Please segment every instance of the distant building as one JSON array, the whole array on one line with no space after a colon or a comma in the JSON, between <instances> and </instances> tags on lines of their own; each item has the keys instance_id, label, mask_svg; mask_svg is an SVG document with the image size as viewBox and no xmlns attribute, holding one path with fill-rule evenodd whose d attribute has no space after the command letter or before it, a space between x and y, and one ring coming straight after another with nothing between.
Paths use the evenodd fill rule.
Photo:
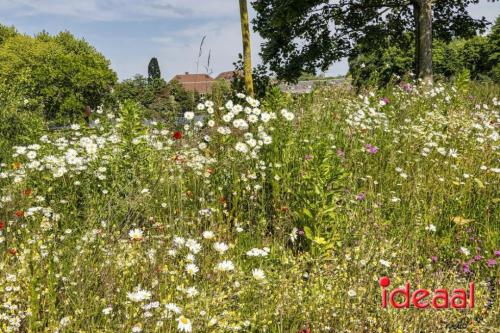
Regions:
<instances>
[{"instance_id":1,"label":"distant building","mask_svg":"<svg viewBox=\"0 0 500 333\"><path fill-rule=\"evenodd\" d=\"M217 80L220 79L224 79L224 80L232 82L236 76L243 77L243 72L241 71L235 72L237 71L227 71L219 74L216 78Z\"/></svg>"},{"instance_id":2,"label":"distant building","mask_svg":"<svg viewBox=\"0 0 500 333\"><path fill-rule=\"evenodd\" d=\"M174 76L171 81L178 81L183 87L186 91L197 92L202 95L204 95L210 92L214 79L207 74L189 74L187 71L185 74L179 75Z\"/></svg>"},{"instance_id":3,"label":"distant building","mask_svg":"<svg viewBox=\"0 0 500 333\"><path fill-rule=\"evenodd\" d=\"M210 93L213 84L215 80L225 80L229 82L232 82L236 75L243 77L243 72L241 71L237 72L233 71L226 71L221 73L214 79L207 74L191 74L187 72L184 74L180 74L173 77L170 81L178 81L183 87L186 91L195 92L204 95Z\"/></svg>"}]
</instances>

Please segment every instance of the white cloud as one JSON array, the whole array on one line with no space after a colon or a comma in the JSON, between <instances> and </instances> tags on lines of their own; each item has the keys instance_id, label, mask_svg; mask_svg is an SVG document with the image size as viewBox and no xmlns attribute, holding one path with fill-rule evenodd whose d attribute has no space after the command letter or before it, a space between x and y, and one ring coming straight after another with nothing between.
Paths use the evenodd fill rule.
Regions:
<instances>
[{"instance_id":1,"label":"white cloud","mask_svg":"<svg viewBox=\"0 0 500 333\"><path fill-rule=\"evenodd\" d=\"M231 15L238 11L237 2L233 0L125 0L18 0L14 1L10 0L0 0L0 10L9 12L16 16L55 15L73 17L80 20L89 21L144 20L159 18L218 18Z\"/></svg>"}]
</instances>

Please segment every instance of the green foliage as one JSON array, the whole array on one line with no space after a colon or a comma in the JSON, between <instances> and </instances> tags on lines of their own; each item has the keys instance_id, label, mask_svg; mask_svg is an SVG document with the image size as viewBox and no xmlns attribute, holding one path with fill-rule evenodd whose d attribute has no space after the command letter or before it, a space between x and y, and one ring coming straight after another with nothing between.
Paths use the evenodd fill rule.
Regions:
<instances>
[{"instance_id":1,"label":"green foliage","mask_svg":"<svg viewBox=\"0 0 500 333\"><path fill-rule=\"evenodd\" d=\"M196 106L200 99L199 93L190 91L186 91L178 81L174 80L169 82L164 92L164 95L174 99L176 103L178 103L181 112L190 111L194 110Z\"/></svg>"},{"instance_id":2,"label":"green foliage","mask_svg":"<svg viewBox=\"0 0 500 333\"><path fill-rule=\"evenodd\" d=\"M216 79L212 84L210 94L210 99L216 103L216 104L221 105L223 104L223 101L228 100L233 95L232 84L230 84L227 80L223 79Z\"/></svg>"},{"instance_id":3,"label":"green foliage","mask_svg":"<svg viewBox=\"0 0 500 333\"><path fill-rule=\"evenodd\" d=\"M490 69L489 75L495 83L500 83L500 15L496 20L496 21L488 37L488 65Z\"/></svg>"},{"instance_id":4,"label":"green foliage","mask_svg":"<svg viewBox=\"0 0 500 333\"><path fill-rule=\"evenodd\" d=\"M392 39L388 38L379 46L375 47L371 44L358 44L349 59L349 72L352 78L352 82L356 87L367 86L385 86L397 76L402 77L410 72L414 65L414 54L413 38L412 34L405 34L403 37L404 41L399 41L399 45L404 45L404 48L394 44Z\"/></svg>"},{"instance_id":5,"label":"green foliage","mask_svg":"<svg viewBox=\"0 0 500 333\"><path fill-rule=\"evenodd\" d=\"M1 24L0 25L0 46L9 38L19 35L14 27L8 27Z\"/></svg>"},{"instance_id":6,"label":"green foliage","mask_svg":"<svg viewBox=\"0 0 500 333\"><path fill-rule=\"evenodd\" d=\"M139 74L130 79L128 79L116 85L114 92L115 97L120 101L133 100L148 109L155 101L158 96L165 90L167 83L162 79L149 79Z\"/></svg>"},{"instance_id":7,"label":"green foliage","mask_svg":"<svg viewBox=\"0 0 500 333\"><path fill-rule=\"evenodd\" d=\"M157 58L153 57L150 61L148 67L148 78L150 81L153 80L157 80L161 78L161 73L159 65Z\"/></svg>"},{"instance_id":8,"label":"green foliage","mask_svg":"<svg viewBox=\"0 0 500 333\"><path fill-rule=\"evenodd\" d=\"M256 98L263 98L266 96L266 92L272 87L272 82L268 71L266 65L261 64L253 69L253 77L254 93ZM238 92L245 92L245 84L244 77L238 73L243 73L243 68L244 64L242 55L240 53L238 56L238 60L233 64L235 69L234 72L236 73L232 81L232 87L233 91Z\"/></svg>"},{"instance_id":9,"label":"green foliage","mask_svg":"<svg viewBox=\"0 0 500 333\"><path fill-rule=\"evenodd\" d=\"M150 79L141 75L137 75L132 78L117 84L113 95L115 99L120 102L131 101L137 103L137 106L142 108L144 112L144 116L149 119L161 120L171 124L175 123L175 118L184 112L194 109L200 98L197 93L186 91L179 82L173 81L166 83L162 78L156 79Z\"/></svg>"},{"instance_id":10,"label":"green foliage","mask_svg":"<svg viewBox=\"0 0 500 333\"><path fill-rule=\"evenodd\" d=\"M440 74L443 78L450 78L458 75L464 70L469 70L471 79L479 79L484 77L489 73L488 64L488 38L481 36L476 36L469 39L458 39L448 43L437 41L434 44L434 54L433 59L436 73Z\"/></svg>"},{"instance_id":11,"label":"green foliage","mask_svg":"<svg viewBox=\"0 0 500 333\"><path fill-rule=\"evenodd\" d=\"M468 39L458 38L448 42L436 38L433 43L433 61L434 73L437 79L449 79L462 75L466 70L472 80L492 80L498 82L498 77L495 76L498 64L497 58L500 59L500 47L498 43L500 30L497 23L488 36L474 36ZM403 78L410 80L415 61L414 57L413 34L407 33L396 44L392 38L387 38L384 43L375 47L371 44L364 44L358 43L349 59L349 68L353 83L356 87L369 86L385 86L394 81L399 81Z\"/></svg>"},{"instance_id":12,"label":"green foliage","mask_svg":"<svg viewBox=\"0 0 500 333\"><path fill-rule=\"evenodd\" d=\"M13 35L11 30L7 30L7 36L0 47L0 90L9 91L28 100L32 110L43 109L45 118L50 121L57 123L72 123L81 117L83 108L87 105L93 108L99 106L108 94L116 80L116 75L109 67L109 61L84 40L78 40L68 32L62 32L55 36L42 33L34 37L17 34Z\"/></svg>"},{"instance_id":13,"label":"green foliage","mask_svg":"<svg viewBox=\"0 0 500 333\"><path fill-rule=\"evenodd\" d=\"M30 106L28 100L24 100L14 95L8 94L0 91L0 163L11 162L12 148L17 145L26 145L38 139L46 130L46 126L43 115L42 110L38 109L33 110Z\"/></svg>"},{"instance_id":14,"label":"green foliage","mask_svg":"<svg viewBox=\"0 0 500 333\"><path fill-rule=\"evenodd\" d=\"M376 49L386 44L387 39L391 40L391 46L403 49L406 42L405 35L415 31L415 11L414 7L418 5L418 1L395 0L388 3L382 0L362 0L334 2L326 0L313 1L307 0L257 0L252 3L258 15L253 22L255 28L265 40L262 46L262 58L277 75L279 79L294 81L304 72L315 73L317 69L326 72L332 63L346 57L358 56L356 48L361 44ZM449 41L453 38L474 36L477 31L484 31L487 23L485 19L473 19L468 12L469 5L476 4L478 0L462 0L458 1L436 0L433 4L433 35L435 39ZM393 49L388 56L392 59L399 59L403 50ZM382 76L374 81L384 81L387 75L383 73L378 74Z\"/></svg>"},{"instance_id":15,"label":"green foliage","mask_svg":"<svg viewBox=\"0 0 500 333\"><path fill-rule=\"evenodd\" d=\"M120 112L119 112L121 120L120 123L119 132L123 140L123 147L127 149L131 148L133 145L132 141L141 135L145 134L143 123L144 119L144 115L143 108L137 103L130 100L126 100L120 107Z\"/></svg>"}]
</instances>

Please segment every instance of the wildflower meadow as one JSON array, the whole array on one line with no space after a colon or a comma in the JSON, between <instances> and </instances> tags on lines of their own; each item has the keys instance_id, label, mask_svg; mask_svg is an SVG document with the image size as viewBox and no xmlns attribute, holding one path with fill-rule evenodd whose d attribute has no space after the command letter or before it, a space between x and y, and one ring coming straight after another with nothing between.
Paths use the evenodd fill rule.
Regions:
<instances>
[{"instance_id":1,"label":"wildflower meadow","mask_svg":"<svg viewBox=\"0 0 500 333\"><path fill-rule=\"evenodd\" d=\"M240 93L226 99L203 99L193 110L184 112L179 125L145 121L138 104L123 101L116 107L100 107L91 115L93 126L77 121L66 129L46 132L26 144L13 146L0 172L0 332L494 332L500 327L499 305L500 215L500 136L500 91L497 84L463 83L407 84L357 91L348 86L320 87L307 94L294 96L274 91L260 101ZM411 289L466 289L474 281L475 306L459 309L382 308L381 277L389 277L392 290L411 282Z\"/></svg>"}]
</instances>

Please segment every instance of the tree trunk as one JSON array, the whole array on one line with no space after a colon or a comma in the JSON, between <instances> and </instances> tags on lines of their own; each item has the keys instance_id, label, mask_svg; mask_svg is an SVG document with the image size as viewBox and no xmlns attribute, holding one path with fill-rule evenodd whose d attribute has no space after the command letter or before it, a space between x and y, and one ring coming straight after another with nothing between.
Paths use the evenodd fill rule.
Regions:
<instances>
[{"instance_id":1,"label":"tree trunk","mask_svg":"<svg viewBox=\"0 0 500 333\"><path fill-rule=\"evenodd\" d=\"M416 60L416 73L420 79L425 82L433 82L432 57L432 0L416 0L414 3L414 7L416 23L416 32L415 36L416 48L415 52Z\"/></svg>"},{"instance_id":2,"label":"tree trunk","mask_svg":"<svg viewBox=\"0 0 500 333\"><path fill-rule=\"evenodd\" d=\"M247 95L252 96L252 98L254 94L252 73L251 54L251 50L250 35L248 13L247 4L247 0L240 0L240 13L242 33L244 62L244 74L246 91Z\"/></svg>"}]
</instances>

